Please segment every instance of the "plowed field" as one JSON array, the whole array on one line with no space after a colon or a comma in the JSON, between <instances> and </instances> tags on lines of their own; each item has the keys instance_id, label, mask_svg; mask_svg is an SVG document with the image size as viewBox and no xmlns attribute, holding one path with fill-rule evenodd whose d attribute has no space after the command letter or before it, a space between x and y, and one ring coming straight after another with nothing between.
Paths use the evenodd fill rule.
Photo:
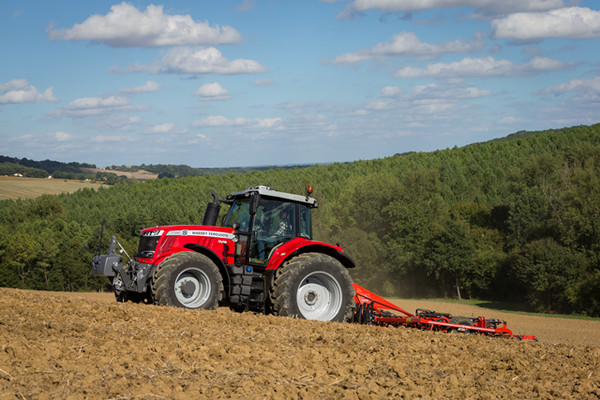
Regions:
<instances>
[{"instance_id":1,"label":"plowed field","mask_svg":"<svg viewBox=\"0 0 600 400\"><path fill-rule=\"evenodd\" d=\"M24 291L0 288L0 399L214 399L229 398L252 399L336 399L441 398L482 399L555 398L600 399L600 322L524 316L512 314L500 315L486 310L459 305L397 302L412 312L416 306L463 315L484 315L508 320L513 332L537 335L540 339L538 343L461 334L447 334L414 330L309 321L245 313L240 314L224 309L213 311L196 311L128 303L116 303L111 294L74 294ZM458 313L453 307L463 307Z\"/></svg>"}]
</instances>

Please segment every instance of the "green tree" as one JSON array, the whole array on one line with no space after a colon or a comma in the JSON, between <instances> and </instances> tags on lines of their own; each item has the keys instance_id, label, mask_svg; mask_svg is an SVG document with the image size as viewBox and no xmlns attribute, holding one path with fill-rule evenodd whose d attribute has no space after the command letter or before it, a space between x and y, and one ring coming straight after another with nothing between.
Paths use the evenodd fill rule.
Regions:
<instances>
[{"instance_id":1,"label":"green tree","mask_svg":"<svg viewBox=\"0 0 600 400\"><path fill-rule=\"evenodd\" d=\"M574 311L584 314L594 316L600 315L600 269L596 269L591 272L584 275L580 280L569 287L567 293L571 302L574 306Z\"/></svg>"},{"instance_id":2,"label":"green tree","mask_svg":"<svg viewBox=\"0 0 600 400\"><path fill-rule=\"evenodd\" d=\"M425 244L423 258L424 263L430 275L434 277L446 287L455 287L457 298L461 301L461 287L467 287L471 285L470 275L472 268L473 245L463 225L456 221L448 220L439 227L437 231Z\"/></svg>"},{"instance_id":3,"label":"green tree","mask_svg":"<svg viewBox=\"0 0 600 400\"><path fill-rule=\"evenodd\" d=\"M521 287L525 289L526 297L530 305L541 311L567 311L569 307L568 288L577 282L585 270L585 258L573 253L552 239L544 238L527 244L515 254L512 262L515 275L519 282Z\"/></svg>"},{"instance_id":4,"label":"green tree","mask_svg":"<svg viewBox=\"0 0 600 400\"><path fill-rule=\"evenodd\" d=\"M57 218L61 218L64 216L63 211L63 206L58 196L52 195L44 194L30 201L27 208L30 216L38 217L47 220Z\"/></svg>"},{"instance_id":5,"label":"green tree","mask_svg":"<svg viewBox=\"0 0 600 400\"><path fill-rule=\"evenodd\" d=\"M374 174L350 179L346 189L338 198L332 207L332 215L329 220L330 224L329 235L333 242L341 242L344 246L345 251L354 258L358 266L355 275L360 282L374 289L386 290L386 294L396 294L394 289L402 275L404 266L394 261L395 252L387 248L387 238L393 223L387 210L389 205L394 201L400 188L400 183L395 177L388 173L376 173Z\"/></svg>"},{"instance_id":6,"label":"green tree","mask_svg":"<svg viewBox=\"0 0 600 400\"><path fill-rule=\"evenodd\" d=\"M61 277L60 272L56 270L55 265L56 260L59 255L59 248L62 237L62 232L56 230L56 223L43 229L39 229L37 233L39 236L37 237L39 248L39 252L31 271L31 281L30 285L33 289L48 290L56 290L56 288L61 287Z\"/></svg>"},{"instance_id":7,"label":"green tree","mask_svg":"<svg viewBox=\"0 0 600 400\"><path fill-rule=\"evenodd\" d=\"M13 280L14 286L21 288L31 288L31 273L40 252L40 243L36 240L34 236L22 231L11 232L6 243L5 252L6 250L6 260L10 276L17 278Z\"/></svg>"},{"instance_id":8,"label":"green tree","mask_svg":"<svg viewBox=\"0 0 600 400\"><path fill-rule=\"evenodd\" d=\"M447 208L440 194L438 172L434 170L419 169L407 171L400 181L401 185L399 189L393 193L392 200L388 206L383 209L390 222L390 229L386 237L406 252L417 253L426 239L430 237L434 223L447 215Z\"/></svg>"}]
</instances>

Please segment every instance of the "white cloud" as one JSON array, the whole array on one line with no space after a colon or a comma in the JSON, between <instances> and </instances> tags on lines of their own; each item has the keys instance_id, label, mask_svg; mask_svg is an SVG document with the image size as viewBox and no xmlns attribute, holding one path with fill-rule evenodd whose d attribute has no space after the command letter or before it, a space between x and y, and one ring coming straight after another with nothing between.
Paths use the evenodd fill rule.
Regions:
<instances>
[{"instance_id":1,"label":"white cloud","mask_svg":"<svg viewBox=\"0 0 600 400\"><path fill-rule=\"evenodd\" d=\"M80 146L82 136L61 131L56 132L35 134L26 134L6 139L6 142L18 144L19 148L31 148L36 152L40 154L47 154L43 157L48 157L48 154L53 154L57 152L64 152L76 147Z\"/></svg>"},{"instance_id":2,"label":"white cloud","mask_svg":"<svg viewBox=\"0 0 600 400\"><path fill-rule=\"evenodd\" d=\"M403 91L400 87L394 86L385 86L381 91L381 97L396 97L403 93Z\"/></svg>"},{"instance_id":3,"label":"white cloud","mask_svg":"<svg viewBox=\"0 0 600 400\"><path fill-rule=\"evenodd\" d=\"M164 134L169 133L173 131L175 127L175 124L171 123L162 123L160 124L156 124L150 129L151 133L160 134Z\"/></svg>"},{"instance_id":4,"label":"white cloud","mask_svg":"<svg viewBox=\"0 0 600 400\"><path fill-rule=\"evenodd\" d=\"M282 122L282 118L265 118L261 119L255 119L254 121L257 127L271 129L271 128L275 128L280 126Z\"/></svg>"},{"instance_id":5,"label":"white cloud","mask_svg":"<svg viewBox=\"0 0 600 400\"><path fill-rule=\"evenodd\" d=\"M201 134L197 134L193 136L186 142L190 145L203 144L205 144L211 141L209 139L206 135Z\"/></svg>"},{"instance_id":6,"label":"white cloud","mask_svg":"<svg viewBox=\"0 0 600 400\"><path fill-rule=\"evenodd\" d=\"M386 12L410 12L423 10L466 7L474 8L478 14L491 15L519 12L542 11L565 7L564 0L530 0L526 1L520 0L415 0L354 0L348 7L345 15L356 11L360 12L372 9L377 9Z\"/></svg>"},{"instance_id":7,"label":"white cloud","mask_svg":"<svg viewBox=\"0 0 600 400\"><path fill-rule=\"evenodd\" d=\"M484 77L493 77L522 76L531 75L545 71L567 69L572 67L576 64L570 63L564 63L560 61L541 57L535 57L526 64L517 65L507 60L497 60L489 55L488 57L472 58L467 57L459 61L448 63L435 63L427 65L425 68L411 67L405 67L397 71L393 76L397 78L421 78L428 77L433 78Z\"/></svg>"},{"instance_id":8,"label":"white cloud","mask_svg":"<svg viewBox=\"0 0 600 400\"><path fill-rule=\"evenodd\" d=\"M600 12L587 8L575 7L571 7L544 12L528 13L517 13L492 21L493 35L494 39L505 39L509 38L526 41L540 40L550 38L565 38L578 39L600 37Z\"/></svg>"},{"instance_id":9,"label":"white cloud","mask_svg":"<svg viewBox=\"0 0 600 400\"><path fill-rule=\"evenodd\" d=\"M200 75L205 74L242 74L261 73L266 71L266 68L256 61L245 59L236 59L232 61L227 60L218 49L211 47L201 48L177 47L168 50L160 61L147 65L135 64L128 67L124 70L111 69L112 72L142 72L158 74L163 73Z\"/></svg>"},{"instance_id":10,"label":"white cloud","mask_svg":"<svg viewBox=\"0 0 600 400\"><path fill-rule=\"evenodd\" d=\"M468 99L486 97L492 94L489 90L482 90L472 86L466 87L436 83L425 85L419 85L414 88L411 95L414 99L434 98L437 99Z\"/></svg>"},{"instance_id":11,"label":"white cloud","mask_svg":"<svg viewBox=\"0 0 600 400\"><path fill-rule=\"evenodd\" d=\"M393 101L387 100L378 100L367 103L364 108L368 110L378 110L378 111L391 109L395 107L395 103Z\"/></svg>"},{"instance_id":12,"label":"white cloud","mask_svg":"<svg viewBox=\"0 0 600 400\"><path fill-rule=\"evenodd\" d=\"M514 124L518 122L521 122L522 120L513 116L508 116L503 118L498 122L501 124L508 124L506 125Z\"/></svg>"},{"instance_id":13,"label":"white cloud","mask_svg":"<svg viewBox=\"0 0 600 400\"><path fill-rule=\"evenodd\" d=\"M593 91L600 93L600 75L592 78L586 79L577 79L564 83L549 87L544 90L544 93L562 94L563 93L585 90Z\"/></svg>"},{"instance_id":14,"label":"white cloud","mask_svg":"<svg viewBox=\"0 0 600 400\"><path fill-rule=\"evenodd\" d=\"M253 10L256 5L256 2L253 0L243 0L242 4L235 8L236 11L239 12L247 12Z\"/></svg>"},{"instance_id":15,"label":"white cloud","mask_svg":"<svg viewBox=\"0 0 600 400\"><path fill-rule=\"evenodd\" d=\"M463 118L468 118L467 110L476 108L478 103L465 101L491 96L491 91L471 86L467 86L460 82L453 82L448 79L443 82L424 85L417 85L409 92L404 92L394 86L387 86L382 89L380 96L385 98L363 104L346 115L361 117L360 121L373 121L374 125L382 122L376 122L390 119L403 119L403 126L419 123L423 121L430 123L434 120L454 120L457 114L466 113Z\"/></svg>"},{"instance_id":16,"label":"white cloud","mask_svg":"<svg viewBox=\"0 0 600 400\"><path fill-rule=\"evenodd\" d=\"M225 89L217 82L212 83L204 84L197 90L192 94L199 96L201 96L203 100L209 101L224 100L228 100L232 98L231 94Z\"/></svg>"},{"instance_id":17,"label":"white cloud","mask_svg":"<svg viewBox=\"0 0 600 400\"><path fill-rule=\"evenodd\" d=\"M465 84L463 80L445 80L425 85L415 85L412 90L407 90L394 96L359 105L354 111L348 109L343 115L355 117L351 119L353 125L343 128L357 131L362 131L361 135L369 133L374 137L384 135L398 134L395 130L400 125L402 129L411 131L416 135L428 134L433 127L442 132L456 132L459 125L474 123L475 119L479 119L478 123L485 119L489 113L484 102L478 100L493 95L492 91L470 85ZM396 86L385 87L382 93L395 94Z\"/></svg>"},{"instance_id":18,"label":"white cloud","mask_svg":"<svg viewBox=\"0 0 600 400\"><path fill-rule=\"evenodd\" d=\"M197 121L192 125L195 127L242 127L253 128L274 129L278 129L282 127L282 118L251 118L237 117L234 119L230 119L224 116L216 115L218 116L209 116Z\"/></svg>"},{"instance_id":19,"label":"white cloud","mask_svg":"<svg viewBox=\"0 0 600 400\"><path fill-rule=\"evenodd\" d=\"M96 127L103 130L108 131L130 131L140 126L142 122L142 118L138 115L128 115L124 113L116 113L114 114L105 115L103 118L98 118L95 122Z\"/></svg>"},{"instance_id":20,"label":"white cloud","mask_svg":"<svg viewBox=\"0 0 600 400\"><path fill-rule=\"evenodd\" d=\"M479 37L474 38L465 42L460 40L450 41L439 44L435 44L423 43L413 32L402 32L393 36L392 41L387 43L381 43L376 45L370 49L362 49L352 53L348 53L334 58L331 62L333 64L350 64L375 58L394 57L406 57L435 58L443 54L454 53L468 53L481 51L485 46L485 42Z\"/></svg>"},{"instance_id":21,"label":"white cloud","mask_svg":"<svg viewBox=\"0 0 600 400\"><path fill-rule=\"evenodd\" d=\"M155 92L159 90L163 85L157 82L153 81L147 81L144 85L133 87L123 89L121 92L127 94L135 94L142 93Z\"/></svg>"},{"instance_id":22,"label":"white cloud","mask_svg":"<svg viewBox=\"0 0 600 400\"><path fill-rule=\"evenodd\" d=\"M411 32L402 32L393 36L392 42L388 43L379 44L373 47L371 51L374 55L395 56L435 56L446 53L460 53L481 51L485 47L485 42L479 38L475 38L465 42L458 40L450 42L445 42L441 44L430 44L421 42L417 36Z\"/></svg>"},{"instance_id":23,"label":"white cloud","mask_svg":"<svg viewBox=\"0 0 600 400\"><path fill-rule=\"evenodd\" d=\"M266 78L266 79L255 80L254 83L255 86L272 86L274 85L274 81L271 79Z\"/></svg>"},{"instance_id":24,"label":"white cloud","mask_svg":"<svg viewBox=\"0 0 600 400\"><path fill-rule=\"evenodd\" d=\"M275 108L289 112L296 115L307 114L313 112L324 112L333 111L334 107L332 104L324 102L299 102L288 101L276 105Z\"/></svg>"},{"instance_id":25,"label":"white cloud","mask_svg":"<svg viewBox=\"0 0 600 400\"><path fill-rule=\"evenodd\" d=\"M163 6L148 5L144 12L132 5L125 2L111 6L111 11L105 15L93 15L80 24L75 24L71 29L54 29L51 25L46 31L51 40L87 40L104 43L114 47L147 47L193 45L216 45L240 42L242 38L239 32L230 26L211 25L207 22L194 21L190 15L168 15L163 12Z\"/></svg>"},{"instance_id":26,"label":"white cloud","mask_svg":"<svg viewBox=\"0 0 600 400\"><path fill-rule=\"evenodd\" d=\"M36 103L39 102L57 102L58 100L53 94L53 88L51 87L42 92L33 86L25 79L16 79L0 85L0 104Z\"/></svg>"},{"instance_id":27,"label":"white cloud","mask_svg":"<svg viewBox=\"0 0 600 400\"><path fill-rule=\"evenodd\" d=\"M591 106L600 104L600 76L596 76L596 77L584 79L575 79L570 81L546 88L540 93L547 94L561 95L569 93L573 93L574 95L570 100L571 103L578 104L578 108L586 108Z\"/></svg>"},{"instance_id":28,"label":"white cloud","mask_svg":"<svg viewBox=\"0 0 600 400\"><path fill-rule=\"evenodd\" d=\"M561 61L544 57L535 57L526 65L525 69L532 71L548 71L559 70L568 68L574 64L566 64Z\"/></svg>"},{"instance_id":29,"label":"white cloud","mask_svg":"<svg viewBox=\"0 0 600 400\"><path fill-rule=\"evenodd\" d=\"M324 63L337 64L352 64L364 61L372 60L373 56L368 49L361 49L355 52L348 53L335 57L330 61L324 59Z\"/></svg>"},{"instance_id":30,"label":"white cloud","mask_svg":"<svg viewBox=\"0 0 600 400\"><path fill-rule=\"evenodd\" d=\"M74 139L78 136L64 132L56 132L50 135L53 136L56 141L61 142L69 141Z\"/></svg>"},{"instance_id":31,"label":"white cloud","mask_svg":"<svg viewBox=\"0 0 600 400\"><path fill-rule=\"evenodd\" d=\"M80 118L98 116L118 112L139 111L144 109L145 107L136 106L132 105L127 97L119 96L109 96L105 97L94 97L80 98L73 101L66 106L56 111L54 115L61 116L65 116L73 118Z\"/></svg>"},{"instance_id":32,"label":"white cloud","mask_svg":"<svg viewBox=\"0 0 600 400\"><path fill-rule=\"evenodd\" d=\"M229 126L242 125L245 123L246 119L238 117L236 120L231 120L226 117L222 116L209 116L193 123L193 127L218 127Z\"/></svg>"},{"instance_id":33,"label":"white cloud","mask_svg":"<svg viewBox=\"0 0 600 400\"><path fill-rule=\"evenodd\" d=\"M104 135L103 135L98 135L96 136L91 138L90 141L96 143L109 143L128 142L132 142L134 139L127 136Z\"/></svg>"},{"instance_id":34,"label":"white cloud","mask_svg":"<svg viewBox=\"0 0 600 400\"><path fill-rule=\"evenodd\" d=\"M278 125L278 128L285 129L285 137L279 135L278 139L284 144L284 148L287 149L290 147L290 141L298 144L302 143L307 144L319 143L321 147L321 142L324 137L332 137L338 135L338 126L328 117L319 113L310 112L305 114L295 114L286 120L285 127ZM341 146L337 142L336 147Z\"/></svg>"}]
</instances>

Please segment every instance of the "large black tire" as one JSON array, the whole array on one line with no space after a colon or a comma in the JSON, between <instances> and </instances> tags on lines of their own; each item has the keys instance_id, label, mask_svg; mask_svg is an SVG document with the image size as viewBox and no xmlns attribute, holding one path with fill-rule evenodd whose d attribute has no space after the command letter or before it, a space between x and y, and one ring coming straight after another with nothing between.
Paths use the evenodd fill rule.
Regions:
<instances>
[{"instance_id":1,"label":"large black tire","mask_svg":"<svg viewBox=\"0 0 600 400\"><path fill-rule=\"evenodd\" d=\"M164 260L157 268L152 288L155 303L161 305L182 307L187 308L216 309L223 295L224 288L221 275L216 265L207 257L201 254L193 252L181 252L173 255Z\"/></svg>"},{"instance_id":2,"label":"large black tire","mask_svg":"<svg viewBox=\"0 0 600 400\"><path fill-rule=\"evenodd\" d=\"M353 287L353 282L347 270L339 261L332 257L321 253L306 253L298 256L285 263L281 268L280 273L275 275L273 286L273 309L277 315L314 320L344 322L351 318L353 313L355 291Z\"/></svg>"}]
</instances>

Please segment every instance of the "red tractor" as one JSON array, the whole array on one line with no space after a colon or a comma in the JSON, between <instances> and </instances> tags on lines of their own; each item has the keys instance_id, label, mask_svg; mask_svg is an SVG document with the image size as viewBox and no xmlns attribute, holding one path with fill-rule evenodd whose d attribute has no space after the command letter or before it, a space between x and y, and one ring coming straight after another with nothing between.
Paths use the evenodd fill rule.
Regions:
<instances>
[{"instance_id":1,"label":"red tractor","mask_svg":"<svg viewBox=\"0 0 600 400\"><path fill-rule=\"evenodd\" d=\"M306 196L279 192L264 186L259 186L228 195L225 203L230 206L221 226L217 226L220 204L217 194L212 190L214 200L207 206L202 225L159 226L142 230L136 258L123 265L121 256L115 250L120 244L112 236L108 254L94 257L92 267L93 275L109 277L118 301L132 301L190 308L215 309L220 305L227 305L234 310L258 312L323 321L346 321L381 326L400 326L447 332L460 332L502 337L514 337L504 321L480 317L459 317L418 308L414 315L354 283L348 272L355 264L342 250L341 246L312 240L311 209L319 207L309 186ZM519 335L519 339L536 340L535 336Z\"/></svg>"},{"instance_id":2,"label":"red tractor","mask_svg":"<svg viewBox=\"0 0 600 400\"><path fill-rule=\"evenodd\" d=\"M319 207L317 201L310 196L312 189L305 196L279 192L264 186L259 186L228 195L226 201L219 201L217 194L212 190L214 200L207 206L202 225L159 226L142 230L136 258L123 265L121 256L116 253L118 242L112 236L108 254L95 256L91 267L94 275L109 277L117 299L191 308L215 309L220 305L228 305L234 310L272 313L278 315L325 321L342 321L352 318L355 304L355 288L347 269L355 267L353 261L343 252L341 246L312 240L311 209ZM230 206L221 226L217 224L221 202Z\"/></svg>"}]
</instances>

